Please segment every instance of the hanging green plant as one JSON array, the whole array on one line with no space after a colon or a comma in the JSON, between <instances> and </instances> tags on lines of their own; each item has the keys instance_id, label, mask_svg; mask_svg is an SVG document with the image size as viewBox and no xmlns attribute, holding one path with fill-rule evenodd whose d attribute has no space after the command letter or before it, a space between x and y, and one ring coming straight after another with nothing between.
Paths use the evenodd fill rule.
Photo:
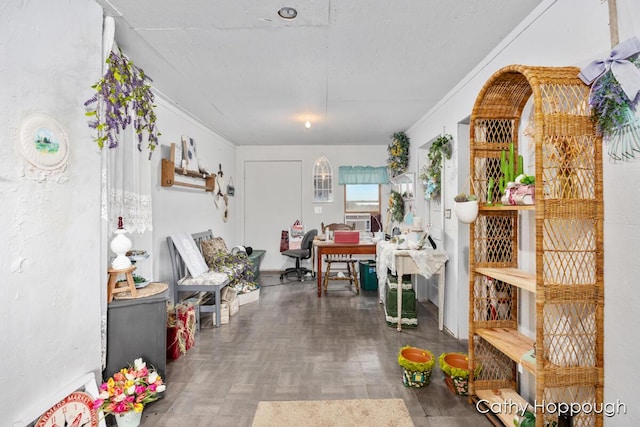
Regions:
<instances>
[{"instance_id":1,"label":"hanging green plant","mask_svg":"<svg viewBox=\"0 0 640 427\"><path fill-rule=\"evenodd\" d=\"M389 208L388 206L389 217L394 221L399 223L404 220L405 212L404 200L401 193L391 189L389 197Z\"/></svg>"},{"instance_id":2,"label":"hanging green plant","mask_svg":"<svg viewBox=\"0 0 640 427\"><path fill-rule=\"evenodd\" d=\"M434 140L427 154L428 163L422 169L419 177L425 189L425 200L440 199L441 187L441 172L444 158L451 159L452 149L451 145L453 138L448 134L444 134Z\"/></svg>"},{"instance_id":3,"label":"hanging green plant","mask_svg":"<svg viewBox=\"0 0 640 427\"><path fill-rule=\"evenodd\" d=\"M396 176L406 172L409 162L409 156L410 140L405 132L397 132L392 135L393 142L388 146L387 150L389 154L387 164L392 173L392 176Z\"/></svg>"},{"instance_id":4,"label":"hanging green plant","mask_svg":"<svg viewBox=\"0 0 640 427\"><path fill-rule=\"evenodd\" d=\"M118 52L112 51L106 61L108 65L106 73L92 88L97 92L83 104L89 108L85 115L90 118L89 126L97 131L96 142L101 149L106 145L110 148L118 147L120 131L125 129L128 125L133 124L138 140L138 149L142 151L143 134L147 133L147 147L150 151L149 158L157 145L159 133L156 126L156 118L154 100L154 95L149 84L151 80L144 72L133 64L119 49Z\"/></svg>"}]
</instances>

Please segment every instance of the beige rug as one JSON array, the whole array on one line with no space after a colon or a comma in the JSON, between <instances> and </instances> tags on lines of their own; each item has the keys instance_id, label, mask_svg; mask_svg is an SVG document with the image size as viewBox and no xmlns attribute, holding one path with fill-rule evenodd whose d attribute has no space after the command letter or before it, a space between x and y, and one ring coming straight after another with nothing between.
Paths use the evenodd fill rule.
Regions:
<instances>
[{"instance_id":1,"label":"beige rug","mask_svg":"<svg viewBox=\"0 0 640 427\"><path fill-rule=\"evenodd\" d=\"M263 401L259 402L253 422L252 427L341 427L367 426L378 427L415 427L403 399L358 399L352 400L298 401Z\"/></svg>"}]
</instances>

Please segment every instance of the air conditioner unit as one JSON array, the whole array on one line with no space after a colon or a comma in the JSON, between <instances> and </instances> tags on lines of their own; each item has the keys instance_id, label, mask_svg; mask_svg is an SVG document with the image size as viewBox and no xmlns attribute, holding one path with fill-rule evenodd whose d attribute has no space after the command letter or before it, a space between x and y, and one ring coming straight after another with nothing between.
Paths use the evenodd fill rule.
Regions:
<instances>
[{"instance_id":1,"label":"air conditioner unit","mask_svg":"<svg viewBox=\"0 0 640 427\"><path fill-rule=\"evenodd\" d=\"M367 213L361 214L345 214L345 222L346 224L354 226L354 230L358 231L362 231L371 232L371 215Z\"/></svg>"}]
</instances>

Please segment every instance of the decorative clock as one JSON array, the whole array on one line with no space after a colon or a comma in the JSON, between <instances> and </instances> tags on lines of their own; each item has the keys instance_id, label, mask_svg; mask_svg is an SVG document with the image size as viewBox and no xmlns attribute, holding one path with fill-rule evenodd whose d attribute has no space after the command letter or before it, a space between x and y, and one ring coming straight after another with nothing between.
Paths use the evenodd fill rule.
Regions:
<instances>
[{"instance_id":1,"label":"decorative clock","mask_svg":"<svg viewBox=\"0 0 640 427\"><path fill-rule=\"evenodd\" d=\"M93 398L89 393L77 391L69 395L52 407L40 417L34 427L98 427L98 417L97 413L93 408Z\"/></svg>"}]
</instances>

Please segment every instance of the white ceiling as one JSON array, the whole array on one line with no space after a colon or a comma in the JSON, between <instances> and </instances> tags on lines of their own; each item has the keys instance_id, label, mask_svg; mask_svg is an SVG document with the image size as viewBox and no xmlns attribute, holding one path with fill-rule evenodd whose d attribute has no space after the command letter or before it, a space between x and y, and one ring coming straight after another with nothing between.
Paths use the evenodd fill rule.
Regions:
<instances>
[{"instance_id":1,"label":"white ceiling","mask_svg":"<svg viewBox=\"0 0 640 427\"><path fill-rule=\"evenodd\" d=\"M238 145L341 144L390 144L390 134L406 129L418 120L526 17L543 0L289 0L285 1L265 0L96 0L116 22L116 42L129 57L153 79L154 88L209 127ZM296 7L299 16L293 21L285 21L276 14L281 6ZM313 123L310 129L303 127L307 118Z\"/></svg>"}]
</instances>

